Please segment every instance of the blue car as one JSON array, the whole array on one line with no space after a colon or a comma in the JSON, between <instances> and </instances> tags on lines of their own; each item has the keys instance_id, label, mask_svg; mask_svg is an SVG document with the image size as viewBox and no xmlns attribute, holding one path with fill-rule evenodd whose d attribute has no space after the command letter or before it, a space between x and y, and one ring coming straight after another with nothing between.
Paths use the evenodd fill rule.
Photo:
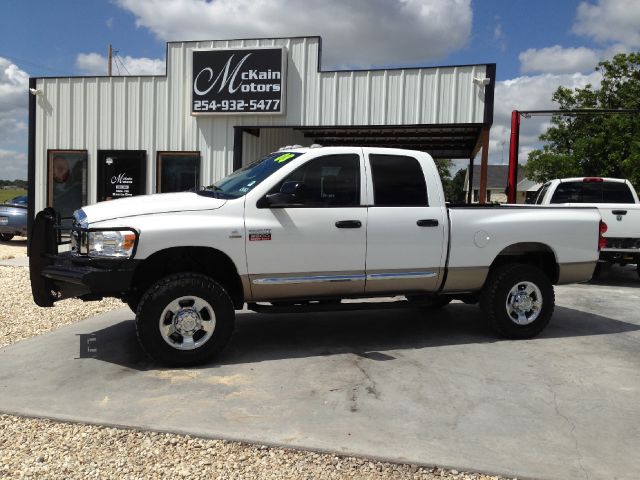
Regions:
<instances>
[{"instance_id":1,"label":"blue car","mask_svg":"<svg viewBox=\"0 0 640 480\"><path fill-rule=\"evenodd\" d=\"M0 241L9 241L15 236L27 236L27 196L23 195L14 198L0 205Z\"/></svg>"}]
</instances>

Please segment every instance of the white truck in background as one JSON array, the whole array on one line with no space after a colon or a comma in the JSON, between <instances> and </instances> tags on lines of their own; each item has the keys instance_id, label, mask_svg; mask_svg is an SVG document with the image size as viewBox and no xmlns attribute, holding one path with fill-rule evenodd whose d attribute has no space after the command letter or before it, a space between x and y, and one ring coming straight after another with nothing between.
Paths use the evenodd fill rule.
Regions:
<instances>
[{"instance_id":1,"label":"white truck in background","mask_svg":"<svg viewBox=\"0 0 640 480\"><path fill-rule=\"evenodd\" d=\"M247 304L250 310L275 313L383 307L379 302L342 303L343 299L400 296L407 298L390 306L443 307L453 299L480 304L487 320L498 334L513 339L534 337L546 327L554 310L554 285L590 280L597 262L602 222L596 208L543 208L531 206L447 206L435 163L427 153L408 150L358 147L323 147L282 149L252 163L201 191L140 196L89 205L75 212L70 251L59 251L61 218L51 207L37 214L29 245L31 284L35 303L46 308L69 296L91 301L107 296L121 298L135 311L138 339L147 354L165 364L184 365L204 362L220 352L229 340L234 327L235 310Z\"/></svg>"},{"instance_id":2,"label":"white truck in background","mask_svg":"<svg viewBox=\"0 0 640 480\"><path fill-rule=\"evenodd\" d=\"M603 234L606 243L601 246L600 255L601 262L624 265L629 264L636 264L638 275L640 275L640 204L637 193L631 183L627 180L623 179L600 177L579 177L575 178L554 179L544 184L537 195L535 203L539 205L586 206L597 207L608 229Z\"/></svg>"}]
</instances>

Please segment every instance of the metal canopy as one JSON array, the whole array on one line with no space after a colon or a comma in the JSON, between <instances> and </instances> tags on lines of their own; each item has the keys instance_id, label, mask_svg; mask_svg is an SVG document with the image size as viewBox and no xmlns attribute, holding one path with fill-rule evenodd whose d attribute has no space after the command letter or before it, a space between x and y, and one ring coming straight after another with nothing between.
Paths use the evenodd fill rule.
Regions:
<instances>
[{"instance_id":1,"label":"metal canopy","mask_svg":"<svg viewBox=\"0 0 640 480\"><path fill-rule=\"evenodd\" d=\"M438 125L346 126L326 126L298 127L294 129L303 132L304 136L323 146L361 146L403 148L425 151L435 158L445 158L450 159L461 158L468 159L474 157L481 145L482 124L468 124L446 125Z\"/></svg>"}]
</instances>

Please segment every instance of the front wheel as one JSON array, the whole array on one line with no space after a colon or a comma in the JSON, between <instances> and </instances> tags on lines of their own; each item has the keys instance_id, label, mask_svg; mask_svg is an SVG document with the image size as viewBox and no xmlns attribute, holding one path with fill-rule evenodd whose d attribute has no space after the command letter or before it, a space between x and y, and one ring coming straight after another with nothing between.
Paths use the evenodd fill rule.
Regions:
<instances>
[{"instance_id":1,"label":"front wheel","mask_svg":"<svg viewBox=\"0 0 640 480\"><path fill-rule=\"evenodd\" d=\"M539 334L548 324L554 309L555 298L552 284L548 277L538 268L523 264L512 264L499 267L492 272L483 290L480 305L491 327L502 336L513 339L531 338Z\"/></svg>"},{"instance_id":2,"label":"front wheel","mask_svg":"<svg viewBox=\"0 0 640 480\"><path fill-rule=\"evenodd\" d=\"M165 277L150 287L143 296L137 308L136 323L137 336L144 351L153 359L164 364L174 366L182 366L198 364L210 360L226 346L233 332L235 315L232 301L222 286L209 277L200 274L180 273Z\"/></svg>"},{"instance_id":3,"label":"front wheel","mask_svg":"<svg viewBox=\"0 0 640 480\"><path fill-rule=\"evenodd\" d=\"M14 236L13 234L3 233L1 234L0 235L0 240L7 242L11 240Z\"/></svg>"}]
</instances>

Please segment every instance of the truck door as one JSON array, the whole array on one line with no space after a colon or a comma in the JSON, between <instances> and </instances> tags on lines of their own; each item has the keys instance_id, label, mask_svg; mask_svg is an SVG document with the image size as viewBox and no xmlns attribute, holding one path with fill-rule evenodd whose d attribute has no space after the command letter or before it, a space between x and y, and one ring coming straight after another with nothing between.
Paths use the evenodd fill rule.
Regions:
<instances>
[{"instance_id":1,"label":"truck door","mask_svg":"<svg viewBox=\"0 0 640 480\"><path fill-rule=\"evenodd\" d=\"M418 159L406 154L381 154L365 148L367 166L371 175L367 230L366 279L365 293L416 293L434 291L438 288L445 261L446 210L440 191L428 191L423 167ZM440 182L429 182L435 186Z\"/></svg>"},{"instance_id":2,"label":"truck door","mask_svg":"<svg viewBox=\"0 0 640 480\"><path fill-rule=\"evenodd\" d=\"M271 208L247 203L245 207L246 246L248 273L254 300L267 300L281 298L307 298L362 294L364 290L367 209L362 203L362 193L364 189L364 166L362 157L351 148L348 153L321 156L310 160L301 166L272 188L271 193L279 192L284 183L293 182L302 193L301 198L293 205L282 208Z\"/></svg>"}]
</instances>

